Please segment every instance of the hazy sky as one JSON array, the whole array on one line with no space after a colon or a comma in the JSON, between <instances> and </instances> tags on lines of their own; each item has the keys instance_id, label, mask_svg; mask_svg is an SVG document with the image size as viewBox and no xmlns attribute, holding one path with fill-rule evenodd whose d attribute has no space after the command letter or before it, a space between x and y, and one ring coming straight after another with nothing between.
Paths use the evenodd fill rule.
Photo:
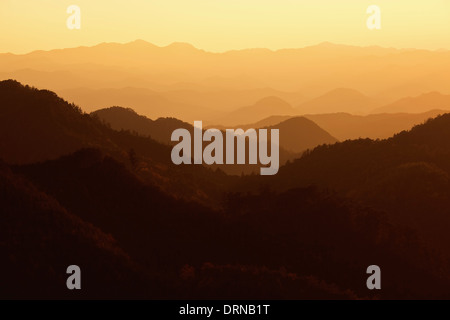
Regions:
<instances>
[{"instance_id":1,"label":"hazy sky","mask_svg":"<svg viewBox=\"0 0 450 320\"><path fill-rule=\"evenodd\" d=\"M234 49L261 47L276 49L291 47L301 47L327 41L346 44L425 48L432 49L445 48L450 49L450 0L265 0L63 0L0 0L0 52L22 53L38 49L49 49L96 44L102 42L126 42L142 39L161 46L176 42L187 42L209 51L223 51ZM366 27L367 7L374 4L381 8L382 30L371 30ZM66 25L68 5L78 5L81 9L81 30L69 30Z\"/></svg>"}]
</instances>

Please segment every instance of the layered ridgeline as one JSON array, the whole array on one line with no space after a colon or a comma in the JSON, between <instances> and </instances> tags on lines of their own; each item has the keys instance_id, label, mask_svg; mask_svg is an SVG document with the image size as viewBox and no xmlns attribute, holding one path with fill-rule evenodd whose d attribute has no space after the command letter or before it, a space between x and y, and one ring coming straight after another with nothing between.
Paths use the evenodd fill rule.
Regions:
<instances>
[{"instance_id":1,"label":"layered ridgeline","mask_svg":"<svg viewBox=\"0 0 450 320\"><path fill-rule=\"evenodd\" d=\"M251 123L255 121L258 121L275 114L284 115L296 115L299 113L290 104L283 100L274 96L266 97L249 106L241 107L212 122L225 126L235 126L243 124Z\"/></svg>"},{"instance_id":2,"label":"layered ridgeline","mask_svg":"<svg viewBox=\"0 0 450 320\"><path fill-rule=\"evenodd\" d=\"M126 44L112 43L104 43L91 47L83 47L46 51L37 51L22 55L0 54L1 78L10 77L41 87L51 88L55 90L73 88L147 88L159 91L180 90L198 91L245 90L260 88L281 88L285 91L302 89L313 97L341 87L344 81L345 86L369 94L382 93L385 99L391 100L432 90L447 92L446 77L449 71L447 63L450 55L449 51L428 51L424 50L350 46L327 43L301 48L272 51L264 48L237 50L220 53L207 52L187 44L175 43L163 48L141 40L137 40ZM188 101L196 105L196 101L182 98L182 102ZM298 105L295 97L288 102ZM247 104L233 104L234 107ZM213 99L202 105L207 106ZM283 99L291 97L284 95Z\"/></svg>"},{"instance_id":3,"label":"layered ridgeline","mask_svg":"<svg viewBox=\"0 0 450 320\"><path fill-rule=\"evenodd\" d=\"M129 130L145 136L149 136L161 143L169 145L176 145L178 142L171 141L171 136L173 131L179 128L187 129L193 137L194 127L190 124L181 121L174 118L160 118L153 120L138 114L131 109L118 107L110 107L112 108L101 109L92 113L93 116L97 117L117 130ZM270 127L254 127L257 129L269 129L267 130L275 129L279 130L279 158L280 165L284 165L286 162L294 159L307 149L311 149L322 144L331 144L337 142L337 140L310 120L302 117L291 119ZM247 165L214 165L213 168L219 168L228 174L257 173L260 169L260 165ZM220 126L212 126L224 132L227 128ZM238 126L231 129L241 129L246 130L251 128ZM249 152L248 143L246 146L246 155ZM203 148L208 144L205 142Z\"/></svg>"},{"instance_id":4,"label":"layered ridgeline","mask_svg":"<svg viewBox=\"0 0 450 320\"><path fill-rule=\"evenodd\" d=\"M304 114L319 114L341 112L345 112L353 114L367 114L377 105L377 101L355 90L344 88L338 88L310 100L301 104L297 108L299 113Z\"/></svg>"},{"instance_id":5,"label":"layered ridgeline","mask_svg":"<svg viewBox=\"0 0 450 320\"><path fill-rule=\"evenodd\" d=\"M288 184L301 183L295 169L288 178L289 168L297 168L298 162L281 169L280 177L233 178L236 187L231 190L229 176L198 166L173 167L169 160L170 148L146 137L113 130L94 118L81 112L52 93L25 87L14 81L0 82L1 156L5 161L0 170L2 197L0 248L6 258L2 263L11 281L0 289L1 297L39 297L46 296L96 298L118 297L125 298L331 298L417 298L448 297L449 280L446 265L435 252L427 250L409 229L395 227L378 211L355 203L331 192L327 193L311 187L287 188ZM82 269L82 291L78 293L60 293L62 286L65 291L66 266L77 262ZM382 267L383 290L375 292L367 290L365 270L375 262ZM396 143L416 146L407 139L421 142L417 152L422 152L427 144L434 150L436 144L428 131L419 130L411 136L400 135ZM323 150L338 150L349 143L339 143L329 147L320 147L302 158L299 163ZM264 187L265 181L283 181L276 193ZM363 176L365 170L355 170L354 153L348 153L349 169ZM16 290L10 291L13 281L22 279L29 281L26 285L19 281ZM213 204L213 209L197 203L206 199ZM246 187L249 192L238 193L237 186ZM136 150L130 158L129 149ZM445 124L440 132L445 135ZM180 188L168 188L173 184Z\"/></svg>"},{"instance_id":6,"label":"layered ridgeline","mask_svg":"<svg viewBox=\"0 0 450 320\"><path fill-rule=\"evenodd\" d=\"M10 164L23 164L54 159L74 152L82 148L97 148L126 165L131 170L144 177L146 181L164 190L169 193L182 195L186 198L212 204L210 199L218 196L220 192L219 187L227 181L226 175L215 174L206 167L198 166L189 166L182 169L172 164L170 157L171 148L154 140L123 131L115 131L97 119L81 112L78 107L65 101L52 92L45 90L39 90L24 86L17 82L11 80L0 82L0 157Z\"/></svg>"},{"instance_id":7,"label":"layered ridgeline","mask_svg":"<svg viewBox=\"0 0 450 320\"><path fill-rule=\"evenodd\" d=\"M402 98L392 103L376 109L372 113L421 113L434 109L450 110L450 95L442 94L438 92L429 92L418 96Z\"/></svg>"},{"instance_id":8,"label":"layered ridgeline","mask_svg":"<svg viewBox=\"0 0 450 320\"><path fill-rule=\"evenodd\" d=\"M97 110L91 113L94 117L97 117L109 125L116 130L128 130L144 136L148 136L157 141L164 144L171 144L171 136L173 131L179 128L186 129L192 131L192 124L173 118L160 118L153 120L139 114L130 108L125 108L116 106Z\"/></svg>"},{"instance_id":9,"label":"layered ridgeline","mask_svg":"<svg viewBox=\"0 0 450 320\"><path fill-rule=\"evenodd\" d=\"M134 131L142 135L149 136L161 143L168 144L173 144L171 141L171 135L174 130L178 128L183 128L192 131L193 125L173 118L160 118L153 120L138 114L131 109L127 109L119 107L111 107L93 112L92 115L96 116L112 126L113 129ZM297 154L322 144L332 144L338 141L334 137L311 121L302 117L295 117L286 121L266 126L257 124L253 127L247 125L230 127L230 128L247 130L252 128L259 129L276 129L280 130L280 147L290 152ZM222 131L228 128L221 126L211 126Z\"/></svg>"},{"instance_id":10,"label":"layered ridgeline","mask_svg":"<svg viewBox=\"0 0 450 320\"><path fill-rule=\"evenodd\" d=\"M414 229L432 246L450 255L449 237L450 219L449 213L450 199L450 114L445 114L415 127L411 130L402 132L389 139L378 141L367 139L353 140L326 146L321 146L282 168L277 175L266 180L270 187L276 190L287 190L294 187L304 187L312 184L324 189L336 190L341 196L356 200L378 210L384 211L391 222Z\"/></svg>"},{"instance_id":11,"label":"layered ridgeline","mask_svg":"<svg viewBox=\"0 0 450 320\"><path fill-rule=\"evenodd\" d=\"M404 109L400 106L389 106L392 102L405 97L418 95L432 91L448 94L449 51L401 50L390 48L349 46L326 43L303 48L278 50L258 49L236 50L220 53L207 52L186 44L177 43L161 47L140 40L124 44L104 43L95 46L46 51L37 51L26 54L0 54L0 79L15 79L40 88L51 89L66 99L74 102L88 112L114 105L129 107L150 118L173 117L189 122L199 119L213 121L218 124L231 125L214 121L222 118L234 125L250 122L232 123L234 119L229 117L239 108L246 106L252 107L256 102L269 97L276 97L296 108L283 108L278 112L267 115L284 114L324 113L345 112L355 114L367 114L377 108L390 107L380 112L422 112L434 109L446 109L450 106L427 106L423 109L410 105L409 109ZM241 110L241 116L245 116L245 110ZM250 119L254 122L261 119Z\"/></svg>"},{"instance_id":12,"label":"layered ridgeline","mask_svg":"<svg viewBox=\"0 0 450 320\"><path fill-rule=\"evenodd\" d=\"M441 114L448 112L443 110L432 110L422 113L387 113L375 114L363 116L353 115L346 113L323 114L309 115L304 116L313 121L342 141L350 139L366 138L375 139L385 139L391 137L397 133L405 130L409 130L414 126L422 123Z\"/></svg>"},{"instance_id":13,"label":"layered ridgeline","mask_svg":"<svg viewBox=\"0 0 450 320\"><path fill-rule=\"evenodd\" d=\"M386 139L401 131L409 130L416 125L421 124L427 120L449 111L435 109L422 113L387 113L367 115L363 116L344 113L316 114L308 114L303 117L311 120L327 132L341 141L352 139L366 138L375 139ZM275 115L254 123L241 126L243 128L260 128L274 126L282 122L296 117L288 116Z\"/></svg>"},{"instance_id":14,"label":"layered ridgeline","mask_svg":"<svg viewBox=\"0 0 450 320\"><path fill-rule=\"evenodd\" d=\"M144 116L138 114L130 108L114 107L99 109L91 114L102 121L107 125L117 130L127 130L143 136L148 136L162 144L174 147L179 143L177 140L172 141L172 133L178 129L183 129L190 133L191 140L190 147L191 151L195 149L194 130L194 126L174 118L159 118L156 120L151 120ZM214 164L210 167L214 170L218 168L227 173L227 174L236 175L256 173L260 171L261 164L248 164L236 164L237 160L233 165L228 164ZM279 164L283 165L288 161L294 159L298 154L284 149L282 143L277 146L279 157ZM247 142L244 149L247 158L249 158L249 143ZM226 143L222 143L222 153L226 158ZM202 142L202 153L210 142ZM235 143L234 148L235 156L237 153L237 143ZM194 154L192 154L186 158L194 158ZM206 128L200 131L204 134ZM251 140L257 144L258 140ZM222 136L225 130L222 130ZM268 143L270 146L270 137ZM224 163L225 159L221 159Z\"/></svg>"}]
</instances>

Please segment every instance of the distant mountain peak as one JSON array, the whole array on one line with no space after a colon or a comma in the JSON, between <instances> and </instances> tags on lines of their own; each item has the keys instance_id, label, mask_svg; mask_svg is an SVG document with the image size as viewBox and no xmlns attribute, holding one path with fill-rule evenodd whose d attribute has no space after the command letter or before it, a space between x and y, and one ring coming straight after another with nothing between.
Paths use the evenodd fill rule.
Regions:
<instances>
[{"instance_id":1,"label":"distant mountain peak","mask_svg":"<svg viewBox=\"0 0 450 320\"><path fill-rule=\"evenodd\" d=\"M374 110L373 109L373 113L421 113L436 109L446 110L450 110L450 95L446 95L436 91L431 91L412 97L408 97L400 99L392 103Z\"/></svg>"},{"instance_id":2,"label":"distant mountain peak","mask_svg":"<svg viewBox=\"0 0 450 320\"><path fill-rule=\"evenodd\" d=\"M331 47L338 46L338 45L328 41L324 41L319 43L315 46L320 47Z\"/></svg>"},{"instance_id":3,"label":"distant mountain peak","mask_svg":"<svg viewBox=\"0 0 450 320\"><path fill-rule=\"evenodd\" d=\"M298 113L289 103L282 99L276 96L268 96L261 99L252 105L239 108L233 111L224 117L216 121L222 125L232 126L241 125L257 122L270 116L275 115L294 115Z\"/></svg>"},{"instance_id":4,"label":"distant mountain peak","mask_svg":"<svg viewBox=\"0 0 450 320\"><path fill-rule=\"evenodd\" d=\"M131 108L129 108L118 106L113 106L111 107L110 107L102 109L92 112L92 114L96 114L94 113L101 111L99 110L111 111L115 111L119 112L128 113L132 114L137 115L136 111Z\"/></svg>"},{"instance_id":5,"label":"distant mountain peak","mask_svg":"<svg viewBox=\"0 0 450 320\"><path fill-rule=\"evenodd\" d=\"M255 104L255 106L262 107L269 107L267 106L273 107L292 108L292 107L289 103L282 99L278 97L274 96L269 96L258 100Z\"/></svg>"},{"instance_id":6,"label":"distant mountain peak","mask_svg":"<svg viewBox=\"0 0 450 320\"><path fill-rule=\"evenodd\" d=\"M148 47L157 47L157 46L151 43L141 39L138 39L131 42L126 43L125 45L131 46Z\"/></svg>"},{"instance_id":7,"label":"distant mountain peak","mask_svg":"<svg viewBox=\"0 0 450 320\"><path fill-rule=\"evenodd\" d=\"M184 42L174 42L170 44L164 47L164 48L168 49L172 49L183 50L183 49L188 50L199 50L192 45L188 43Z\"/></svg>"},{"instance_id":8,"label":"distant mountain peak","mask_svg":"<svg viewBox=\"0 0 450 320\"><path fill-rule=\"evenodd\" d=\"M315 147L322 144L335 144L338 140L332 136L313 121L302 116L295 116L290 118L282 120L280 123L266 127L272 129L279 129L283 134L281 146L287 150L298 153Z\"/></svg>"},{"instance_id":9,"label":"distant mountain peak","mask_svg":"<svg viewBox=\"0 0 450 320\"><path fill-rule=\"evenodd\" d=\"M322 95L300 105L299 108L304 114L311 114L330 113L343 112L357 114L368 112L373 108L374 101L362 93L354 89L340 87L327 92Z\"/></svg>"},{"instance_id":10,"label":"distant mountain peak","mask_svg":"<svg viewBox=\"0 0 450 320\"><path fill-rule=\"evenodd\" d=\"M140 39L137 39L131 42L128 43L132 44L150 44L150 43L144 40Z\"/></svg>"},{"instance_id":11,"label":"distant mountain peak","mask_svg":"<svg viewBox=\"0 0 450 320\"><path fill-rule=\"evenodd\" d=\"M327 41L325 41L317 44L306 47L307 48L313 48L330 49L349 48L362 48L364 47L351 46L353 45L340 44Z\"/></svg>"}]
</instances>

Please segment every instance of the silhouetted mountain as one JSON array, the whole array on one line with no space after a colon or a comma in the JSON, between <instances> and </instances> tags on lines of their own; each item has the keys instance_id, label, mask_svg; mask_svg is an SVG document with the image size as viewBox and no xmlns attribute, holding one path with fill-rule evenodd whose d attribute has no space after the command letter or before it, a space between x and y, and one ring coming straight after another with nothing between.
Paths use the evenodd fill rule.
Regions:
<instances>
[{"instance_id":1,"label":"silhouetted mountain","mask_svg":"<svg viewBox=\"0 0 450 320\"><path fill-rule=\"evenodd\" d=\"M102 108L106 108L119 105L133 108L137 112L150 118L169 117L176 117L191 122L198 119L208 119L219 113L212 110L208 107L194 105L183 102L177 102L171 101L169 95L164 95L156 91L143 88L137 88L127 87L125 88L91 89L85 88L80 88L61 91L62 96L69 101L76 101L78 106L82 106L84 111L91 112Z\"/></svg>"},{"instance_id":2,"label":"silhouetted mountain","mask_svg":"<svg viewBox=\"0 0 450 320\"><path fill-rule=\"evenodd\" d=\"M84 114L51 92L25 87L14 81L0 82L0 129L1 156L15 164L10 168L0 163L1 199L5 209L0 211L0 249L7 258L6 270L13 275L7 286L19 298L39 295L42 291L24 284L12 289L12 281L27 281L40 287L44 282L46 296L68 297L59 291L64 284L65 274L59 276L59 271L74 258L89 274L86 279L94 287L86 287L82 297L195 298L413 298L448 298L448 265L438 252L428 249L414 231L447 254L448 220L445 211L449 204L450 136L449 116L443 116L386 141L359 140L320 146L280 170L279 174L271 177L253 176L233 177L198 166L174 166L169 159L170 148L147 137L111 129L95 117ZM363 274L368 266L375 263L383 267L383 291L367 291L365 279L354 275ZM296 133L303 126L318 129L311 121L298 116L280 124ZM125 113L144 127L148 121L125 109L113 108L112 112ZM106 280L116 280L114 291Z\"/></svg>"},{"instance_id":3,"label":"silhouetted mountain","mask_svg":"<svg viewBox=\"0 0 450 320\"><path fill-rule=\"evenodd\" d=\"M280 146L286 151L295 153L297 155L305 150L310 149L322 144L331 144L339 141L312 121L305 117L291 116L271 116L255 123L243 125L234 126L235 129L240 128L244 130L253 129L260 129L264 128L269 129L278 129L280 133ZM220 125L217 129L224 130L227 129ZM293 157L291 156L285 159L291 160Z\"/></svg>"},{"instance_id":4,"label":"silhouetted mountain","mask_svg":"<svg viewBox=\"0 0 450 320\"><path fill-rule=\"evenodd\" d=\"M376 109L371 112L373 113L421 113L436 109L445 110L450 110L450 95L444 95L438 92L430 92L415 97L411 97L403 98L385 106Z\"/></svg>"},{"instance_id":5,"label":"silhouetted mountain","mask_svg":"<svg viewBox=\"0 0 450 320\"><path fill-rule=\"evenodd\" d=\"M127 109L120 107L112 107L103 109L92 112L91 114L98 117L102 120L111 125L112 128L116 130L123 130L134 131L142 135L149 136L160 143L169 144L171 140L171 135L174 130L181 128L192 131L192 125L184 122L175 118L159 118L156 120L152 120L144 116L137 114L133 109L127 108Z\"/></svg>"},{"instance_id":6,"label":"silhouetted mountain","mask_svg":"<svg viewBox=\"0 0 450 320\"><path fill-rule=\"evenodd\" d=\"M84 220L97 226L109 234L113 234L129 253L143 263L150 265L161 263L163 257L169 252L173 253L180 250L177 238L169 238L175 235L168 236L176 230L169 230L171 221L180 221L179 225L171 228L189 228L189 224L197 222L195 216L203 216L207 224L207 220L203 213L207 210L199 205L188 203L165 194L157 188L139 179L122 164L110 157L104 155L98 149L83 149L71 155L55 160L39 164L29 165L16 168L17 172L24 174L44 191L53 196L65 207ZM164 238L168 241L160 248L160 243ZM188 254L180 252L176 256ZM180 235L184 234L180 229ZM140 246L145 243L145 247Z\"/></svg>"},{"instance_id":7,"label":"silhouetted mountain","mask_svg":"<svg viewBox=\"0 0 450 320\"><path fill-rule=\"evenodd\" d=\"M299 113L306 114L319 114L328 113L345 112L355 114L362 114L367 113L375 107L376 102L372 99L353 89L339 88L326 93L323 95L306 102L302 104L297 108Z\"/></svg>"},{"instance_id":8,"label":"silhouetted mountain","mask_svg":"<svg viewBox=\"0 0 450 320\"><path fill-rule=\"evenodd\" d=\"M277 97L267 97L256 102L254 105L240 108L232 112L218 120L214 122L219 125L228 126L235 126L241 124L252 123L266 118L275 114L284 115L294 115L298 112L289 104L283 100Z\"/></svg>"},{"instance_id":9,"label":"silhouetted mountain","mask_svg":"<svg viewBox=\"0 0 450 320\"><path fill-rule=\"evenodd\" d=\"M240 126L246 128L260 128L273 126L291 118L294 118L294 116L290 116L274 115L267 118L261 120L255 123Z\"/></svg>"},{"instance_id":10,"label":"silhouetted mountain","mask_svg":"<svg viewBox=\"0 0 450 320\"><path fill-rule=\"evenodd\" d=\"M299 153L309 149L315 148L316 146L324 144L332 144L339 141L312 121L304 117L295 117L271 126L265 128L270 129L280 129L280 146L289 151Z\"/></svg>"},{"instance_id":11,"label":"silhouetted mountain","mask_svg":"<svg viewBox=\"0 0 450 320\"><path fill-rule=\"evenodd\" d=\"M28 86L24 87L19 83L11 80L0 82L0 132L1 158L10 163L29 163L58 157L63 154L70 153L82 147L97 145L104 143L105 147L113 149L118 147L106 140L104 130L95 124L88 115L83 115L77 107L69 104L50 91L33 89Z\"/></svg>"},{"instance_id":12,"label":"silhouetted mountain","mask_svg":"<svg viewBox=\"0 0 450 320\"><path fill-rule=\"evenodd\" d=\"M446 255L450 257L449 237L450 219L447 213L450 202L450 185L449 181L450 167L450 114L445 114L413 128L411 131L400 133L387 140L375 141L367 139L342 142L329 146L321 146L303 155L303 157L281 168L277 176L273 177L271 183L282 190L297 186L306 186L313 184L326 189L333 189L346 196L386 212L390 220L397 224L413 228L429 243L443 251Z\"/></svg>"},{"instance_id":13,"label":"silhouetted mountain","mask_svg":"<svg viewBox=\"0 0 450 320\"><path fill-rule=\"evenodd\" d=\"M117 244L113 237L70 213L53 198L42 192L25 179L16 175L4 164L0 163L1 212L0 217L0 253L2 257L2 271L8 275L1 280L0 295L1 299L74 299L125 298L151 296L163 289L142 270ZM66 286L66 280L69 276L65 269L74 264L81 267L82 290L69 291Z\"/></svg>"},{"instance_id":14,"label":"silhouetted mountain","mask_svg":"<svg viewBox=\"0 0 450 320\"><path fill-rule=\"evenodd\" d=\"M110 107L112 108L98 110L92 114L111 126L113 128L119 130L129 130L145 136L149 136L161 143L168 145L175 145L179 142L171 142L171 135L174 130L180 128L187 129L193 137L194 129L193 125L186 123L174 118L160 118L156 120L152 120L138 114L131 109L127 109L119 107ZM240 165L212 165L213 169L219 168L226 173L232 175L236 175L256 173L260 170L260 164L252 165L248 164ZM279 149L280 159L280 165L284 164L288 161L297 157L300 151L292 150L287 150L282 144ZM226 144L224 144L223 154L226 155ZM194 150L194 141L192 140L191 148ZM246 155L249 151L248 145L246 145ZM304 146L302 138L299 146ZM314 130L320 131L313 127L312 134L315 134ZM323 143L327 143L328 140L319 140ZM207 147L207 143L203 143L203 148ZM224 131L226 128L216 128ZM310 146L313 148L316 144ZM283 133L281 136L285 136ZM305 149L301 149L303 152Z\"/></svg>"},{"instance_id":15,"label":"silhouetted mountain","mask_svg":"<svg viewBox=\"0 0 450 320\"><path fill-rule=\"evenodd\" d=\"M121 164L97 150L86 149L60 159L38 164L14 167L15 171L28 178L43 191L53 197L69 211L113 236L130 256L152 274L158 273L169 298L230 298L270 297L277 298L338 298L375 297L378 293L368 293L365 282L354 276L376 260L386 271L382 297L444 297L448 280L438 276L439 261L430 261L414 236L387 223L381 214L373 210L356 206L329 193L322 193L312 188L298 188L277 194L269 190L248 194L228 193L222 211L212 211L196 204L175 199L144 183ZM333 272L329 273L329 265L333 265Z\"/></svg>"},{"instance_id":16,"label":"silhouetted mountain","mask_svg":"<svg viewBox=\"0 0 450 320\"><path fill-rule=\"evenodd\" d=\"M391 137L395 134L404 130L409 130L415 125L421 124L427 120L445 112L441 110L433 110L423 113L416 114L404 113L392 113L374 114L363 116L353 115L345 113L340 113L313 115L305 115L305 117L313 121L328 132L340 140L356 139L360 138L385 139Z\"/></svg>"},{"instance_id":17,"label":"silhouetted mountain","mask_svg":"<svg viewBox=\"0 0 450 320\"><path fill-rule=\"evenodd\" d=\"M140 134L147 135L161 143L168 144L173 144L171 140L172 131L178 128L183 128L193 132L193 126L176 119L170 118L160 118L155 121L139 115L132 110L119 107L106 108L92 113L111 125L112 129L135 131ZM281 150L282 165L288 160L292 160L295 156L293 153L297 154L322 144L331 144L336 142L337 140L313 122L303 117L296 117L272 126L256 127L250 127L253 128L280 129L280 147L285 150ZM219 166L226 172L237 174L243 172L252 172L242 167L230 169L226 166ZM244 126L243 129L247 130L249 126ZM216 128L218 129L225 130L225 128ZM234 128L243 128L239 126Z\"/></svg>"},{"instance_id":18,"label":"silhouetted mountain","mask_svg":"<svg viewBox=\"0 0 450 320\"><path fill-rule=\"evenodd\" d=\"M115 131L97 119L81 112L78 107L65 101L52 92L45 90L39 90L25 86L13 80L0 82L0 158L11 164L22 164L48 160L72 153L82 148L91 147L98 148L125 164L139 176L164 190L168 193L181 195L188 198L192 197L202 202L211 202L211 198L219 196L221 187L227 180L226 175L214 172L204 166L187 166L183 168L174 165L170 159L171 147L159 143L149 138L137 135L124 131Z\"/></svg>"},{"instance_id":19,"label":"silhouetted mountain","mask_svg":"<svg viewBox=\"0 0 450 320\"><path fill-rule=\"evenodd\" d=\"M389 114L389 113L367 115L363 116L353 115L346 113L316 114L309 114L302 116L311 120L326 131L331 135L342 141L350 139L368 138L375 139L385 139L391 137L395 134L404 130L410 130L413 126L421 124L427 120L447 112L442 110L432 110L427 112L418 114L400 113ZM272 116L255 123L239 126L243 128L258 128L274 126L286 120L293 118L293 116Z\"/></svg>"}]
</instances>

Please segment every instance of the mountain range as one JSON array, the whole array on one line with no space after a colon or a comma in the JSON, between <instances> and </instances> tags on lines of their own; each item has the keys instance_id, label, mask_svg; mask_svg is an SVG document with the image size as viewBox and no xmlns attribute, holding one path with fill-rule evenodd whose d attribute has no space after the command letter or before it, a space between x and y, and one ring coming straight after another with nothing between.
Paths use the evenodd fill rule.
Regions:
<instances>
[{"instance_id":1,"label":"mountain range","mask_svg":"<svg viewBox=\"0 0 450 320\"><path fill-rule=\"evenodd\" d=\"M344 113L316 114L307 114L303 116L288 116L274 115L261 120L257 122L243 125L234 126L234 128L241 128L245 130L252 128L275 127L285 121L290 119L303 117L312 121L338 140L342 141L352 139L366 138L375 139L386 139L401 131L409 130L413 127L439 115L448 112L444 110L430 110L429 112L413 114L407 113L394 113L372 114L361 116ZM296 134L292 137L298 137ZM225 127L217 126L224 129Z\"/></svg>"},{"instance_id":2,"label":"mountain range","mask_svg":"<svg viewBox=\"0 0 450 320\"><path fill-rule=\"evenodd\" d=\"M430 93L425 93L418 96L412 97L403 98L399 100L385 106L378 108L373 111L375 113L421 113L426 112L433 109L450 110L450 95L445 95L438 92L428 92Z\"/></svg>"},{"instance_id":3,"label":"mountain range","mask_svg":"<svg viewBox=\"0 0 450 320\"><path fill-rule=\"evenodd\" d=\"M281 102L276 103L282 110L262 117L280 114L296 115L343 112L355 114L367 114L382 107L375 113L394 112L420 113L435 109L447 109L447 104L439 102L433 103L433 96L418 107L412 102L407 102L411 109L392 104L398 100L410 96L414 97L432 91L440 92L444 97L447 93L449 51L435 51L349 46L326 43L303 48L277 50L259 49L237 50L220 53L208 52L183 43L176 43L162 48L141 40L124 44L105 43L94 46L45 51L37 51L22 55L0 54L0 79L16 79L42 89L51 89L67 100L74 102L87 112L116 105L129 107L150 118L167 117L176 117L184 121L203 120L211 124L226 124L215 121L223 118L233 124L232 115L238 108L252 106L260 100L269 97L278 97L296 108L296 112L281 107ZM259 120L245 117L239 125Z\"/></svg>"},{"instance_id":4,"label":"mountain range","mask_svg":"<svg viewBox=\"0 0 450 320\"><path fill-rule=\"evenodd\" d=\"M1 204L0 251L5 258L1 265L9 275L0 287L1 298L30 298L47 297L91 299L119 298L160 299L251 299L368 299L447 298L450 285L449 264L448 208L450 204L450 116L444 114L384 140L361 139L322 144L304 152L283 166L275 176L246 175L234 176L203 166L176 166L171 163L169 146L151 138L152 132L168 132L166 125L187 125L176 119L150 120L124 108L112 108L90 115L47 90L39 90L10 80L0 82L0 169ZM85 287L77 293L67 291L64 285L66 266L76 260L86 272ZM264 128L279 125L301 135L301 128L319 128L328 140L331 136L312 121L302 117L294 117L272 124L263 121ZM367 266L375 263L383 267L383 291L367 291L365 273ZM100 117L112 114L111 118L134 128L119 128ZM284 144L298 146L295 137Z\"/></svg>"},{"instance_id":5,"label":"mountain range","mask_svg":"<svg viewBox=\"0 0 450 320\"><path fill-rule=\"evenodd\" d=\"M91 114L111 125L114 130L125 130L134 131L139 134L152 137L154 140L167 145L175 145L171 140L171 135L173 131L179 128L183 128L188 130L193 134L193 125L181 121L173 118L160 118L153 120L138 114L131 109L127 109L119 107L113 107L105 109L97 110ZM259 129L278 129L280 133L280 147L287 151L281 151L293 153L292 155L286 155L288 161L293 159L294 155L322 144L334 144L337 140L310 120L303 117L294 117L271 126L267 126L253 127ZM222 127L214 127L223 131L228 128ZM250 128L244 127L245 131Z\"/></svg>"},{"instance_id":6,"label":"mountain range","mask_svg":"<svg viewBox=\"0 0 450 320\"><path fill-rule=\"evenodd\" d=\"M344 88L337 88L318 97L304 103L298 106L299 112L303 114L314 114L335 113L336 111L349 113L358 115L359 114L367 114L378 104L375 100L370 98L355 90Z\"/></svg>"},{"instance_id":7,"label":"mountain range","mask_svg":"<svg viewBox=\"0 0 450 320\"><path fill-rule=\"evenodd\" d=\"M126 131L116 131L105 125L98 119L82 112L78 107L65 101L52 92L24 86L13 80L0 82L0 144L2 152L1 158L9 164L27 164L54 159L74 152L83 148L98 148L118 161L126 164L128 168L145 176L148 181L169 193L181 190L186 197L202 198L206 201L212 193L218 192L214 186L217 175L207 168L202 166L189 166L180 171L179 167L172 164L170 157L170 147L159 143L146 137L138 136ZM175 179L168 179L169 176L176 176L180 174L193 175L190 179L186 180L186 185Z\"/></svg>"},{"instance_id":8,"label":"mountain range","mask_svg":"<svg viewBox=\"0 0 450 320\"><path fill-rule=\"evenodd\" d=\"M266 97L258 101L254 104L250 106L241 107L229 113L225 116L214 122L224 126L236 126L240 124L244 124L256 120L260 120L270 116L274 114L287 115L294 115L298 112L288 103L280 98L273 96L269 97Z\"/></svg>"},{"instance_id":9,"label":"mountain range","mask_svg":"<svg viewBox=\"0 0 450 320\"><path fill-rule=\"evenodd\" d=\"M310 152L305 152L302 157L281 168L279 173L268 181L271 187L277 190L286 190L297 187L305 187L313 184L320 188L335 190L340 195L354 199L386 214L392 223L413 228L432 246L447 252L450 250L449 245L448 228L450 221L447 214L450 197L449 175L450 171L450 137L450 114L443 114L411 129L397 134L388 139L375 141L368 139L349 140L341 143L320 146Z\"/></svg>"}]
</instances>

